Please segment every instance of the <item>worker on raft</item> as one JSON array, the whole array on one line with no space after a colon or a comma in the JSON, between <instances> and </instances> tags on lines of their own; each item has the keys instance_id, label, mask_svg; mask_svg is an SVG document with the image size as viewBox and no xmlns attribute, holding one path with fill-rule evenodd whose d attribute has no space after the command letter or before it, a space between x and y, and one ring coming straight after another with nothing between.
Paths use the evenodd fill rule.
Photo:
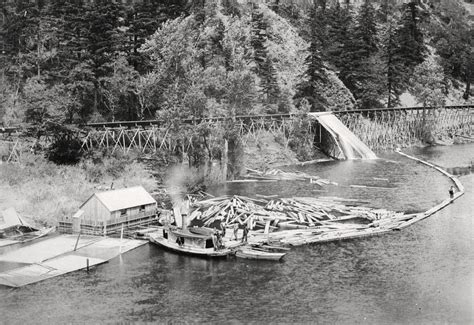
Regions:
<instances>
[{"instance_id":1,"label":"worker on raft","mask_svg":"<svg viewBox=\"0 0 474 325\"><path fill-rule=\"evenodd\" d=\"M223 246L223 245L221 233L218 231L214 231L214 234L212 236L214 246L214 250L218 250L224 247Z\"/></svg>"},{"instance_id":2,"label":"worker on raft","mask_svg":"<svg viewBox=\"0 0 474 325\"><path fill-rule=\"evenodd\" d=\"M451 199L455 198L454 197L454 193L455 191L454 186L451 186L449 190L449 194Z\"/></svg>"},{"instance_id":3,"label":"worker on raft","mask_svg":"<svg viewBox=\"0 0 474 325\"><path fill-rule=\"evenodd\" d=\"M234 223L233 228L233 237L235 237L236 242L238 239L237 235L239 227L237 223Z\"/></svg>"},{"instance_id":4,"label":"worker on raft","mask_svg":"<svg viewBox=\"0 0 474 325\"><path fill-rule=\"evenodd\" d=\"M221 222L220 225L221 233L222 237L225 237L226 230L225 226L223 222Z\"/></svg>"},{"instance_id":5,"label":"worker on raft","mask_svg":"<svg viewBox=\"0 0 474 325\"><path fill-rule=\"evenodd\" d=\"M243 234L241 242L244 243L242 242L247 242L247 238L249 230L247 225L244 225Z\"/></svg>"}]
</instances>

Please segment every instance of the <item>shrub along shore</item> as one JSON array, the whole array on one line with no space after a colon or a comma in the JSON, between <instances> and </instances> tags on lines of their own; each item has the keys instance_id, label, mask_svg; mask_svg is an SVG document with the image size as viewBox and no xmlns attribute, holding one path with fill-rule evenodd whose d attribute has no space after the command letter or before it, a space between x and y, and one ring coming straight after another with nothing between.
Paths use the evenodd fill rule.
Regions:
<instances>
[{"instance_id":1,"label":"shrub along shore","mask_svg":"<svg viewBox=\"0 0 474 325\"><path fill-rule=\"evenodd\" d=\"M0 210L12 207L23 217L28 221L38 225L49 226L56 225L58 216L73 215L84 201L96 191L112 187L119 188L141 185L150 192L156 187L156 182L144 165L135 161L130 157L120 157L116 156L88 158L75 165L57 165L49 161L41 155L26 153L22 155L20 164L0 164Z\"/></svg>"}]
</instances>

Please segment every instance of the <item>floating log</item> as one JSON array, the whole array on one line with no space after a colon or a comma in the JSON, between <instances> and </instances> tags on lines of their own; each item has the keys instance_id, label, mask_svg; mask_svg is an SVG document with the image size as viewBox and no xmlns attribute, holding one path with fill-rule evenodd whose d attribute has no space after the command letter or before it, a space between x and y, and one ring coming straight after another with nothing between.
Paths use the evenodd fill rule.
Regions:
<instances>
[{"instance_id":1,"label":"floating log","mask_svg":"<svg viewBox=\"0 0 474 325\"><path fill-rule=\"evenodd\" d=\"M247 224L252 230L250 238L251 242L264 243L272 242L299 245L314 242L335 240L355 236L365 235L381 231L388 231L399 227L401 223L411 220L417 215L406 215L392 211L359 206L354 206L355 203L360 204L361 200L345 199L334 197L315 198L309 197L278 198L265 199L261 197L257 199L241 196L223 196L195 202L190 208L194 209L190 214L191 219L200 217L205 226L209 226L214 222L220 221L225 227L236 223L240 227Z\"/></svg>"},{"instance_id":2,"label":"floating log","mask_svg":"<svg viewBox=\"0 0 474 325\"><path fill-rule=\"evenodd\" d=\"M316 184L321 186L324 185L337 185L337 183L324 179L320 178L319 176L311 175L301 172L291 172L283 171L279 169L272 169L265 171L260 171L252 169L247 168L247 173L246 177L251 179L266 180L284 180L309 181Z\"/></svg>"}]
</instances>

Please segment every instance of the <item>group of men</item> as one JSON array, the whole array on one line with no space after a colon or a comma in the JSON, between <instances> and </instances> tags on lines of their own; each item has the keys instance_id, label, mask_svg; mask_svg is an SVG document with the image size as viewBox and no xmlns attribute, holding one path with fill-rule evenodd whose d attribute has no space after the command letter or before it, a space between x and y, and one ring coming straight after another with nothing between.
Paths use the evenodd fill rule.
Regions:
<instances>
[{"instance_id":1,"label":"group of men","mask_svg":"<svg viewBox=\"0 0 474 325\"><path fill-rule=\"evenodd\" d=\"M249 229L247 225L248 224L244 224L243 233L241 240L241 242L247 242L247 240ZM235 239L237 242L238 240L238 231L239 227L237 223L234 223L233 226L233 235L230 240ZM221 227L222 227L226 228L221 223Z\"/></svg>"},{"instance_id":2,"label":"group of men","mask_svg":"<svg viewBox=\"0 0 474 325\"><path fill-rule=\"evenodd\" d=\"M215 230L214 234L215 234L217 242L218 243L222 243L222 238L226 237L225 236L226 230L224 223L220 223L220 231ZM238 234L239 226L236 222L233 225L233 234L230 240L234 240L238 241ZM247 242L249 229L247 225L248 224L245 224L243 230L243 234L241 240L242 243Z\"/></svg>"}]
</instances>

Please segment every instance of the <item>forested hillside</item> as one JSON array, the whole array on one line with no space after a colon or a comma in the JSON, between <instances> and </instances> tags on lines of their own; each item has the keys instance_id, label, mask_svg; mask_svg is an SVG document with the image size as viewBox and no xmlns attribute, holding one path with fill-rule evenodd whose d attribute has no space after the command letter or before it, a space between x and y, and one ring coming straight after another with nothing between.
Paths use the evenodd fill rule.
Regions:
<instances>
[{"instance_id":1,"label":"forested hillside","mask_svg":"<svg viewBox=\"0 0 474 325\"><path fill-rule=\"evenodd\" d=\"M447 97L459 93L459 104L469 103L474 69L472 23L461 0L404 1L362 1L357 5L329 0L293 1L166 0L145 0L126 5L104 0L88 1L69 0L31 1L2 1L0 39L0 125L14 125L22 123L42 124L48 121L60 123L81 123L94 121L135 120L161 118L171 121L178 118L198 118L207 116L386 107L398 106L402 93L412 93L420 105L443 105Z\"/></svg>"}]
</instances>

